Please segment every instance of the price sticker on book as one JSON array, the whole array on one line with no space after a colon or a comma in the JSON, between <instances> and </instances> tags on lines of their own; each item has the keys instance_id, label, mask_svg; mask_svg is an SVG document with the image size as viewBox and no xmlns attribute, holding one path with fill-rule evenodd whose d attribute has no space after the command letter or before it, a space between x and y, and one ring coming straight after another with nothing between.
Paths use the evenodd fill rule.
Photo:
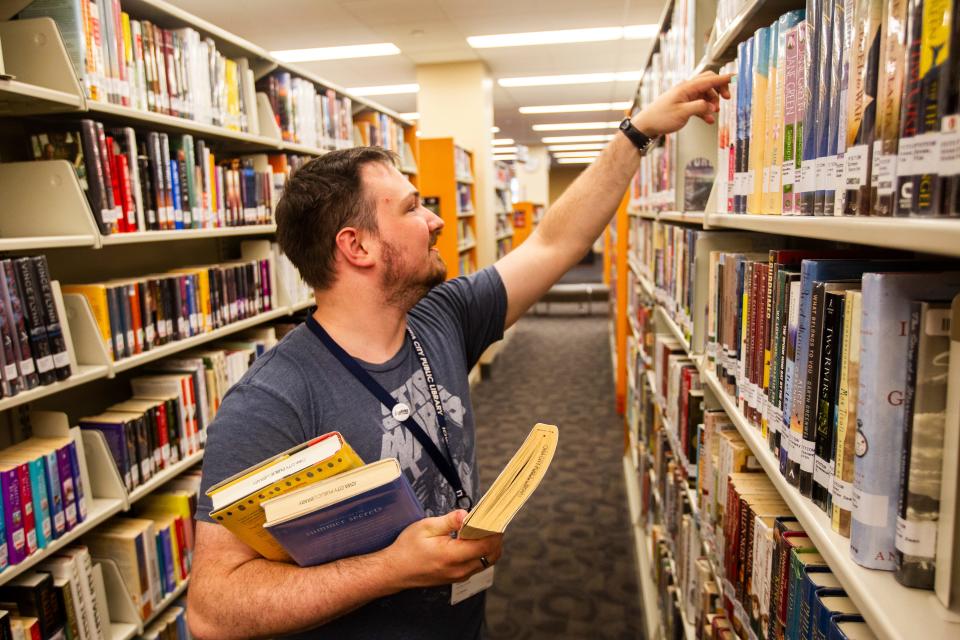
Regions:
<instances>
[{"instance_id":1,"label":"price sticker on book","mask_svg":"<svg viewBox=\"0 0 960 640\"><path fill-rule=\"evenodd\" d=\"M940 157L938 163L938 169L941 176L955 176L960 175L960 116L954 115L943 119L940 143Z\"/></svg>"}]
</instances>

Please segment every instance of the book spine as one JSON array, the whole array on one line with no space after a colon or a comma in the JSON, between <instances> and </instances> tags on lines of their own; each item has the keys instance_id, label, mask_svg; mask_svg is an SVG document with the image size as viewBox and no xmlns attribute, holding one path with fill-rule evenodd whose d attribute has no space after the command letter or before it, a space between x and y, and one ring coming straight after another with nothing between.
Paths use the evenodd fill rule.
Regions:
<instances>
[{"instance_id":1,"label":"book spine","mask_svg":"<svg viewBox=\"0 0 960 640\"><path fill-rule=\"evenodd\" d=\"M19 258L12 261L12 266L15 276L15 281L21 301L32 354L38 378L41 385L51 384L57 380L53 358L43 316L42 304L40 297L39 288L35 279L30 258Z\"/></svg>"},{"instance_id":2,"label":"book spine","mask_svg":"<svg viewBox=\"0 0 960 640\"><path fill-rule=\"evenodd\" d=\"M54 367L54 373L57 380L66 380L72 373L69 354L55 302L51 284L48 264L45 255L31 257L31 264L42 303L41 307L43 319Z\"/></svg>"},{"instance_id":3,"label":"book spine","mask_svg":"<svg viewBox=\"0 0 960 640\"><path fill-rule=\"evenodd\" d=\"M78 522L82 522L87 519L88 511L86 497L86 488L83 482L75 441L72 440L66 447L70 461L70 465L73 479L77 508Z\"/></svg>"},{"instance_id":4,"label":"book spine","mask_svg":"<svg viewBox=\"0 0 960 640\"><path fill-rule=\"evenodd\" d=\"M54 538L58 538L66 532L66 523L64 511L64 504L57 457L55 450L43 455L46 484L48 491L50 510Z\"/></svg>"},{"instance_id":5,"label":"book spine","mask_svg":"<svg viewBox=\"0 0 960 640\"><path fill-rule=\"evenodd\" d=\"M801 493L806 497L812 497L813 474L815 469L815 452L817 413L820 388L820 375L822 368L821 356L823 348L826 287L825 283L815 282L811 291L806 363L801 363L805 370L801 425L803 441L803 455L801 459L799 486Z\"/></svg>"},{"instance_id":6,"label":"book spine","mask_svg":"<svg viewBox=\"0 0 960 640\"><path fill-rule=\"evenodd\" d=\"M816 415L815 436L815 463L812 493L812 499L823 511L828 512L829 497L834 473L834 410L839 368L839 351L843 320L843 306L844 294L840 292L827 292L824 302L823 334L820 358L821 368L818 396L819 407Z\"/></svg>"},{"instance_id":7,"label":"book spine","mask_svg":"<svg viewBox=\"0 0 960 640\"><path fill-rule=\"evenodd\" d=\"M22 516L25 540L25 554L28 556L38 550L38 542L36 532L36 520L33 505L33 493L30 480L30 473L27 463L21 463L16 466L16 475L20 493L20 505Z\"/></svg>"},{"instance_id":8,"label":"book spine","mask_svg":"<svg viewBox=\"0 0 960 640\"><path fill-rule=\"evenodd\" d=\"M2 492L3 512L7 545L9 556L9 561L11 565L19 564L27 555L27 546L23 514L20 501L21 497L17 469L13 467L0 472L0 492Z\"/></svg>"},{"instance_id":9,"label":"book spine","mask_svg":"<svg viewBox=\"0 0 960 640\"><path fill-rule=\"evenodd\" d=\"M61 484L61 494L63 498L63 504L66 523L66 531L71 531L78 523L78 513L77 498L69 452L66 447L61 447L56 451L58 468L58 472Z\"/></svg>"},{"instance_id":10,"label":"book spine","mask_svg":"<svg viewBox=\"0 0 960 640\"><path fill-rule=\"evenodd\" d=\"M108 235L114 231L113 212L108 206L104 177L104 171L97 136L96 123L88 119L81 119L80 124L84 163L87 179L87 197L96 223L101 234Z\"/></svg>"},{"instance_id":11,"label":"book spine","mask_svg":"<svg viewBox=\"0 0 960 640\"><path fill-rule=\"evenodd\" d=\"M817 28L817 56L814 63L818 67L815 118L817 123L815 135L814 189L813 215L825 215L828 170L832 163L829 155L830 115L830 104L832 87L833 57L834 6L837 0L822 0L820 23Z\"/></svg>"},{"instance_id":12,"label":"book spine","mask_svg":"<svg viewBox=\"0 0 960 640\"><path fill-rule=\"evenodd\" d=\"M32 389L39 385L40 381L35 366L30 346L30 338L26 326L22 302L18 292L14 269L11 259L0 261L0 291L8 325L13 339L13 349L23 389Z\"/></svg>"},{"instance_id":13,"label":"book spine","mask_svg":"<svg viewBox=\"0 0 960 640\"><path fill-rule=\"evenodd\" d=\"M54 532L50 512L50 503L45 471L45 458L41 456L28 462L29 480L32 489L33 509L36 527L36 535L38 548L45 548L53 538Z\"/></svg>"},{"instance_id":14,"label":"book spine","mask_svg":"<svg viewBox=\"0 0 960 640\"><path fill-rule=\"evenodd\" d=\"M894 214L898 216L911 216L916 190L916 170L913 150L916 136L919 132L922 107L920 77L920 66L923 23L923 0L909 0L904 30L905 50L904 74L899 123L899 137L897 143L897 158L895 166L895 192L893 196Z\"/></svg>"}]
</instances>

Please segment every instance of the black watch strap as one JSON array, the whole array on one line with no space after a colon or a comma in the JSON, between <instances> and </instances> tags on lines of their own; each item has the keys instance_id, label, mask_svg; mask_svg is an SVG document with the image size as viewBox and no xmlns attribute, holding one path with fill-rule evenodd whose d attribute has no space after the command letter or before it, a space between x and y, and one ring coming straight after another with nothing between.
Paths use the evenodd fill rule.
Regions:
<instances>
[{"instance_id":1,"label":"black watch strap","mask_svg":"<svg viewBox=\"0 0 960 640\"><path fill-rule=\"evenodd\" d=\"M621 122L619 128L624 134L634 145L642 155L645 154L652 144L654 140L642 132L633 125L629 116Z\"/></svg>"}]
</instances>

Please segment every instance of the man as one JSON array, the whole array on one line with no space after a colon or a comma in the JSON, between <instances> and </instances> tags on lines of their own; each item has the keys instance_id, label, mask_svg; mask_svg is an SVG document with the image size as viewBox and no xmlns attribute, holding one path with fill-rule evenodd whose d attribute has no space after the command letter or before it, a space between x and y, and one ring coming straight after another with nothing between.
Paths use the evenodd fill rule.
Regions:
<instances>
[{"instance_id":1,"label":"man","mask_svg":"<svg viewBox=\"0 0 960 640\"><path fill-rule=\"evenodd\" d=\"M406 528L392 545L378 552L308 568L266 560L208 517L211 501L202 495L197 510L197 534L188 606L191 631L198 638L300 637L433 639L482 637L484 597L481 593L453 606L450 583L463 581L497 561L501 553L501 535L474 541L453 538L467 512L460 508L479 498L468 372L486 349L586 253L609 221L639 164L644 140L678 130L694 115L712 124L721 96L728 98L729 77L707 73L673 88L631 119L636 131L621 132L557 201L528 240L489 269L444 283L445 268L434 245L443 221L423 207L418 194L381 149L361 148L332 153L312 161L293 176L277 209L279 244L316 292L317 309L310 318L259 360L227 395L209 431L203 474L203 490L244 468L323 433L339 430L365 462L397 456L429 517ZM419 349L426 355L439 392L437 411L421 364ZM350 364L363 370L351 374Z\"/></svg>"}]
</instances>

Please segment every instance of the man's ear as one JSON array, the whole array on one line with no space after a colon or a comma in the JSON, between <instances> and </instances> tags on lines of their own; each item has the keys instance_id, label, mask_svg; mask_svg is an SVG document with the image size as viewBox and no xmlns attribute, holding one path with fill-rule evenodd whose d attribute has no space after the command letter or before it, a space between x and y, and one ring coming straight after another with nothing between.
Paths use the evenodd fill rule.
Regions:
<instances>
[{"instance_id":1,"label":"man's ear","mask_svg":"<svg viewBox=\"0 0 960 640\"><path fill-rule=\"evenodd\" d=\"M353 227L345 227L338 232L335 241L339 255L351 265L362 268L373 266L374 260L370 251L370 234Z\"/></svg>"}]
</instances>

